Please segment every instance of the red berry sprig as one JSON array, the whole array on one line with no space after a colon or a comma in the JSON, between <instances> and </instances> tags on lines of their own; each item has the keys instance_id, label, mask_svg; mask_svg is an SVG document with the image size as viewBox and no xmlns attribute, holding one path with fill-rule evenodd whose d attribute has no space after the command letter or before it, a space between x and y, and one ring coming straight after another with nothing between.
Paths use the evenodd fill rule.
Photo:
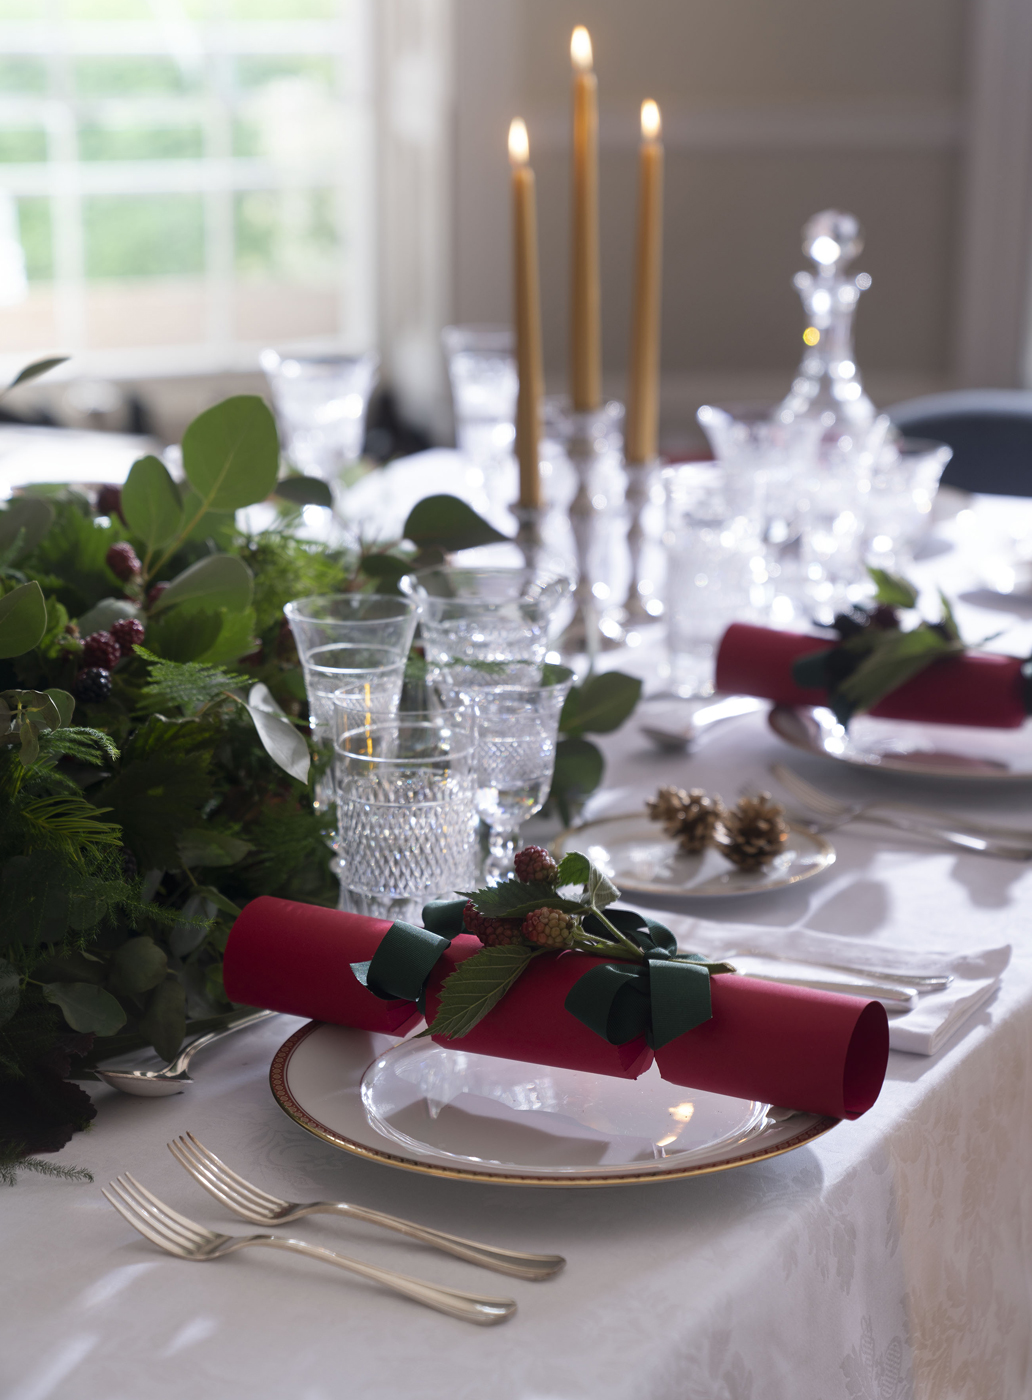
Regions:
<instances>
[{"instance_id":1,"label":"red berry sprig","mask_svg":"<svg viewBox=\"0 0 1032 1400\"><path fill-rule=\"evenodd\" d=\"M106 563L117 578L124 582L138 579L142 571L142 566L131 544L122 540L112 545L106 553Z\"/></svg>"},{"instance_id":2,"label":"red berry sprig","mask_svg":"<svg viewBox=\"0 0 1032 1400\"><path fill-rule=\"evenodd\" d=\"M463 922L467 930L476 936L487 947L506 946L522 942L519 920L513 920L486 916L478 912L471 901L468 901L463 912Z\"/></svg>"},{"instance_id":3,"label":"red berry sprig","mask_svg":"<svg viewBox=\"0 0 1032 1400\"><path fill-rule=\"evenodd\" d=\"M526 915L522 922L521 933L526 940L540 947L555 949L569 948L573 946L577 924L571 915L560 910L548 908L540 908Z\"/></svg>"},{"instance_id":4,"label":"red berry sprig","mask_svg":"<svg viewBox=\"0 0 1032 1400\"><path fill-rule=\"evenodd\" d=\"M554 885L558 874L558 865L546 849L538 846L529 846L516 853L514 860L514 868L517 879L525 883L543 883Z\"/></svg>"},{"instance_id":5,"label":"red berry sprig","mask_svg":"<svg viewBox=\"0 0 1032 1400\"><path fill-rule=\"evenodd\" d=\"M82 663L85 668L102 668L110 672L118 663L123 655L119 642L111 633L102 630L89 635L83 644Z\"/></svg>"},{"instance_id":6,"label":"red berry sprig","mask_svg":"<svg viewBox=\"0 0 1032 1400\"><path fill-rule=\"evenodd\" d=\"M143 642L145 635L145 630L143 626L136 618L125 618L117 621L110 627L110 635L117 643L122 657L131 655L134 646Z\"/></svg>"}]
</instances>

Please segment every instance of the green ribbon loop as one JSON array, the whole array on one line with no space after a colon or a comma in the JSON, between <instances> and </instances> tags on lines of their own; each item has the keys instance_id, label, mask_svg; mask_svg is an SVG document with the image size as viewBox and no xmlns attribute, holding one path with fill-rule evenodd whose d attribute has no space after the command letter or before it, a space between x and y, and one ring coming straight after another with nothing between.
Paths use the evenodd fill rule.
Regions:
<instances>
[{"instance_id":1,"label":"green ribbon loop","mask_svg":"<svg viewBox=\"0 0 1032 1400\"><path fill-rule=\"evenodd\" d=\"M434 933L442 935L450 939L465 931L463 920L463 912L468 900L462 898L450 900L435 900L424 906L422 912L424 927Z\"/></svg>"},{"instance_id":2,"label":"green ribbon loop","mask_svg":"<svg viewBox=\"0 0 1032 1400\"><path fill-rule=\"evenodd\" d=\"M381 1000L401 999L417 1002L422 1010L426 984L431 972L445 949L450 946L451 938L397 920L385 934L371 960L350 964L358 981Z\"/></svg>"},{"instance_id":3,"label":"green ribbon loop","mask_svg":"<svg viewBox=\"0 0 1032 1400\"><path fill-rule=\"evenodd\" d=\"M640 948L645 958L641 964L613 962L595 966L576 982L566 997L565 1009L611 1044L622 1044L643 1034L655 1050L711 1018L710 971L733 971L729 964L710 962L699 955L677 953L675 936L664 925L630 911L609 908L605 917ZM605 926L592 914L583 921L589 932L605 933Z\"/></svg>"}]
</instances>

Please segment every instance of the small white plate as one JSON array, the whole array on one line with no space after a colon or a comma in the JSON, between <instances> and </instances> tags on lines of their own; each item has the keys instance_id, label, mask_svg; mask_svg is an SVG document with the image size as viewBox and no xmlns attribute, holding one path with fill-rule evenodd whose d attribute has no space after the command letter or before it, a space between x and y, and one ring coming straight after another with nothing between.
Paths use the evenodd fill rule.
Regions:
<instances>
[{"instance_id":1,"label":"small white plate","mask_svg":"<svg viewBox=\"0 0 1032 1400\"><path fill-rule=\"evenodd\" d=\"M683 1088L663 1081L655 1064L636 1081L556 1069L446 1049L426 1039L404 1040L313 1022L297 1031L278 1051L269 1074L272 1091L281 1108L309 1132L344 1151L393 1166L433 1175L498 1184L580 1187L646 1182L709 1173L776 1156L808 1143L834 1127L839 1119L771 1110L765 1104Z\"/></svg>"},{"instance_id":2,"label":"small white plate","mask_svg":"<svg viewBox=\"0 0 1032 1400\"><path fill-rule=\"evenodd\" d=\"M582 852L614 882L624 894L642 893L691 898L707 898L769 893L820 873L835 861L835 850L823 837L791 825L787 849L760 871L741 871L712 847L697 856L682 853L675 838L667 837L661 825L644 813L600 819L563 832L552 846L557 859L570 850Z\"/></svg>"},{"instance_id":3,"label":"small white plate","mask_svg":"<svg viewBox=\"0 0 1032 1400\"><path fill-rule=\"evenodd\" d=\"M1032 720L1017 729L996 729L916 723L857 714L845 729L828 708L777 706L771 710L768 721L772 730L787 743L806 752L874 771L947 778L952 780L1025 781L1032 779Z\"/></svg>"}]
</instances>

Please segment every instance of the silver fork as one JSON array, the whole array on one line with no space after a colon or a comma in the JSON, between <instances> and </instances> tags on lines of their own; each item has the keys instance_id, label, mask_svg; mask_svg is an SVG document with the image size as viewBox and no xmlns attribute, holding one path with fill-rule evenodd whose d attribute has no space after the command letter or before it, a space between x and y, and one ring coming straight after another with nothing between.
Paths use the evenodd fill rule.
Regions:
<instances>
[{"instance_id":1,"label":"silver fork","mask_svg":"<svg viewBox=\"0 0 1032 1400\"><path fill-rule=\"evenodd\" d=\"M335 1214L381 1226L481 1266L516 1277L537 1281L553 1276L564 1267L566 1261L562 1256L551 1254L532 1254L496 1248L345 1202L296 1203L281 1199L261 1190L233 1171L190 1132L167 1144L175 1159L213 1196L243 1219L259 1224L278 1224L290 1222L310 1214Z\"/></svg>"},{"instance_id":2,"label":"silver fork","mask_svg":"<svg viewBox=\"0 0 1032 1400\"><path fill-rule=\"evenodd\" d=\"M484 1297L459 1291L367 1264L298 1240L268 1235L230 1236L208 1230L171 1209L127 1173L109 1184L110 1190L103 1190L104 1196L133 1228L163 1250L178 1257L200 1261L215 1259L250 1246L261 1246L301 1253L387 1287L416 1301L458 1318L483 1325L504 1321L515 1313L517 1306L514 1300Z\"/></svg>"},{"instance_id":3,"label":"silver fork","mask_svg":"<svg viewBox=\"0 0 1032 1400\"><path fill-rule=\"evenodd\" d=\"M860 818L914 834L930 837L949 845L992 856L1023 861L1032 860L1032 832L1020 834L1016 831L1007 839L965 828L962 823L947 825L915 815L880 804L849 803L833 797L812 785L783 764L776 763L771 766L771 772L787 791L818 815L840 826ZM1024 844L1014 844L1018 840L1023 840Z\"/></svg>"}]
</instances>

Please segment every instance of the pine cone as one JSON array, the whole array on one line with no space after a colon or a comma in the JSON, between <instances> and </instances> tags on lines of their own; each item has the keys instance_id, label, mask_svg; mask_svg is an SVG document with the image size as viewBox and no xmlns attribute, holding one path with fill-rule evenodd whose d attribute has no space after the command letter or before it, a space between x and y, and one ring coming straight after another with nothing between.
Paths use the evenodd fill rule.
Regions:
<instances>
[{"instance_id":1,"label":"pine cone","mask_svg":"<svg viewBox=\"0 0 1032 1400\"><path fill-rule=\"evenodd\" d=\"M687 854L694 854L702 851L711 842L720 811L719 802L710 797L704 790L695 788L689 791L669 786L660 788L656 799L647 801L646 805L651 819L662 822L667 835L678 838L681 849Z\"/></svg>"},{"instance_id":2,"label":"pine cone","mask_svg":"<svg viewBox=\"0 0 1032 1400\"><path fill-rule=\"evenodd\" d=\"M743 797L734 809L721 811L720 828L715 843L722 854L743 870L758 870L769 864L785 847L788 837L788 829L782 807L774 802L769 793L762 792L753 798Z\"/></svg>"}]
</instances>

